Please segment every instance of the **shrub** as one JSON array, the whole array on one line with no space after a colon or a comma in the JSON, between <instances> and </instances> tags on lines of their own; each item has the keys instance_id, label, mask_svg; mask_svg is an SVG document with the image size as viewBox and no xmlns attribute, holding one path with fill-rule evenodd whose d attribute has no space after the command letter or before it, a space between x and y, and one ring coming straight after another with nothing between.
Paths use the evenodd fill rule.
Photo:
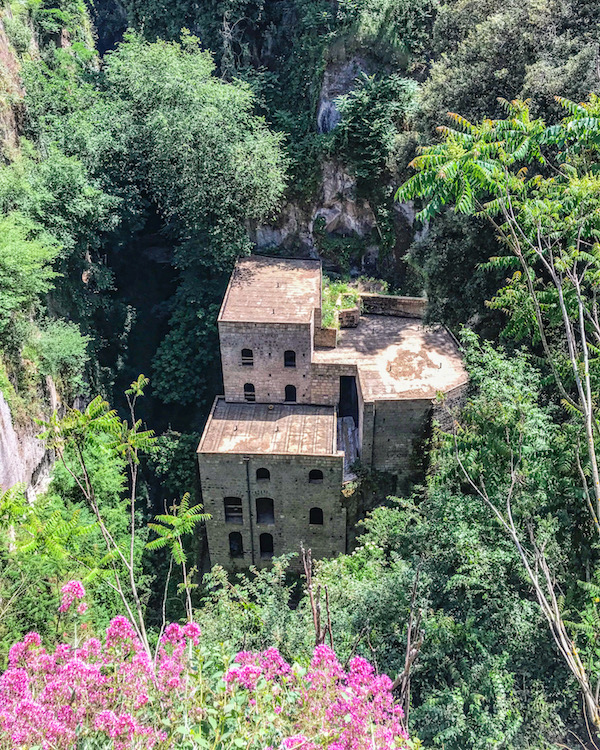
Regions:
<instances>
[{"instance_id":1,"label":"shrub","mask_svg":"<svg viewBox=\"0 0 600 750\"><path fill-rule=\"evenodd\" d=\"M7 15L3 19L3 24L7 35L14 49L19 55L23 55L30 47L32 39L31 29L18 17L11 17Z\"/></svg>"},{"instance_id":2,"label":"shrub","mask_svg":"<svg viewBox=\"0 0 600 750\"><path fill-rule=\"evenodd\" d=\"M67 395L75 395L82 390L83 384L81 377L83 370L88 359L87 347L90 337L82 335L76 324L60 320L54 320L46 323L35 338L33 345L39 357L40 369L43 375L49 375L58 381Z\"/></svg>"}]
</instances>

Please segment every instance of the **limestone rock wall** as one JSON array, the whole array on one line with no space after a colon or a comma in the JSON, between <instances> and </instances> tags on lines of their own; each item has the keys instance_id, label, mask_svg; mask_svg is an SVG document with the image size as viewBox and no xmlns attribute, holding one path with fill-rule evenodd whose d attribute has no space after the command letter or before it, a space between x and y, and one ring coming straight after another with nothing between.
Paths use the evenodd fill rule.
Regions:
<instances>
[{"instance_id":1,"label":"limestone rock wall","mask_svg":"<svg viewBox=\"0 0 600 750\"><path fill-rule=\"evenodd\" d=\"M5 27L5 18L11 13L9 8L0 11L0 147L16 148L18 141L19 122L23 92L20 79L20 65L8 38Z\"/></svg>"},{"instance_id":2,"label":"limestone rock wall","mask_svg":"<svg viewBox=\"0 0 600 750\"><path fill-rule=\"evenodd\" d=\"M0 391L0 490L5 491L17 483L22 483L26 486L28 496L32 497L46 489L49 480L53 457L47 452L43 443L35 437L40 428L32 421L25 425L18 425L14 424L8 404Z\"/></svg>"},{"instance_id":3,"label":"limestone rock wall","mask_svg":"<svg viewBox=\"0 0 600 750\"><path fill-rule=\"evenodd\" d=\"M295 256L318 257L318 232L332 236L351 236L365 239L361 265L357 270L368 275L378 275L380 262L376 216L370 203L357 197L356 180L348 166L335 159L329 159L322 162L320 184L311 199L303 203L295 201L284 204L275 220L268 224L249 227L251 237L259 253L281 248ZM328 133L336 127L341 117L337 103L338 97L350 93L356 86L357 77L375 73L378 66L365 55L350 50L342 43L328 50L329 60L324 71L315 118L315 130L320 133ZM391 263L403 265L406 252L412 241L426 235L426 228L415 233L415 210L412 202L394 205L394 220L396 243L392 256L381 262L387 267Z\"/></svg>"},{"instance_id":4,"label":"limestone rock wall","mask_svg":"<svg viewBox=\"0 0 600 750\"><path fill-rule=\"evenodd\" d=\"M304 254L308 257L318 257L315 233L316 227L328 234L353 235L369 239L376 225L376 219L369 202L356 199L356 181L345 166L335 161L325 161L321 167L321 182L320 187L313 201L309 204L302 205L292 202L286 204L282 207L276 220L271 224L249 227L250 236L258 251L264 252L278 248L293 251L295 255Z\"/></svg>"}]
</instances>

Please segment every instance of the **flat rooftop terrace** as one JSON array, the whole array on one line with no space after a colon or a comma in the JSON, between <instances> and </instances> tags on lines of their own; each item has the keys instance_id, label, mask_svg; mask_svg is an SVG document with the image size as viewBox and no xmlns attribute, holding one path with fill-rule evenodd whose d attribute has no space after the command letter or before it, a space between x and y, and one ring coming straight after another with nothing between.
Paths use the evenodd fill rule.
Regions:
<instances>
[{"instance_id":1,"label":"flat rooftop terrace","mask_svg":"<svg viewBox=\"0 0 600 750\"><path fill-rule=\"evenodd\" d=\"M272 258L261 256L251 256L238 260L230 280L221 309L218 320L225 322L271 323L310 323L313 317L314 309L320 307L321 293L321 266L319 261L311 260Z\"/></svg>"},{"instance_id":2,"label":"flat rooftop terrace","mask_svg":"<svg viewBox=\"0 0 600 750\"><path fill-rule=\"evenodd\" d=\"M321 406L250 403L229 403L219 396L214 404L198 448L199 453L332 455L336 453L335 436L336 419L334 408Z\"/></svg>"},{"instance_id":3,"label":"flat rooftop terrace","mask_svg":"<svg viewBox=\"0 0 600 750\"><path fill-rule=\"evenodd\" d=\"M404 399L434 399L438 391L446 392L468 381L468 377L454 339L444 327L431 328L414 319L381 315L363 315L357 328L344 328L339 333L337 348L318 348L314 350L313 361L317 364L344 364L357 366L364 401Z\"/></svg>"}]
</instances>

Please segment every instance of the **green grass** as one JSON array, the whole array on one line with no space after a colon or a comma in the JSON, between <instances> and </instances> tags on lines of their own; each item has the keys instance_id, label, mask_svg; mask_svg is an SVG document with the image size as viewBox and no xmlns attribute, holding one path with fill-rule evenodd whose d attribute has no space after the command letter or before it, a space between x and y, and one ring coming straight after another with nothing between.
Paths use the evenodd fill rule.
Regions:
<instances>
[{"instance_id":1,"label":"green grass","mask_svg":"<svg viewBox=\"0 0 600 750\"><path fill-rule=\"evenodd\" d=\"M343 281L334 281L323 275L322 296L322 327L327 328L335 327L339 329L339 323L337 322L335 312L340 309L349 309L357 306L360 302L360 294L358 290L347 282Z\"/></svg>"}]
</instances>

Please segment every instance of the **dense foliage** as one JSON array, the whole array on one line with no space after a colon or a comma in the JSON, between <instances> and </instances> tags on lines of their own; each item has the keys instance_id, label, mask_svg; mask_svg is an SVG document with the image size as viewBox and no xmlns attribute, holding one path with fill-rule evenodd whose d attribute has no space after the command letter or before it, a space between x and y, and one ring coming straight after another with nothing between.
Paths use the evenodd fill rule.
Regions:
<instances>
[{"instance_id":1,"label":"dense foliage","mask_svg":"<svg viewBox=\"0 0 600 750\"><path fill-rule=\"evenodd\" d=\"M372 728L383 748L400 733L389 690L404 706L404 724L429 747L462 750L569 747L600 728L598 635L600 626L598 418L599 143L598 4L589 0L336 0L95 1L93 9L78 0L5 0L0 7L0 386L16 424L28 425L35 415L57 459L47 491L28 501L18 486L0 496L0 635L2 744L28 748L47 741L85 748L132 746L362 748ZM427 475L409 498L389 498L386 480L358 467L358 488L372 508L350 553L316 564L312 586L327 590L333 651L317 645L306 581L289 572L289 557L232 580L219 568L206 572L194 450L212 397L220 389L215 322L229 271L286 202L285 227L300 222L299 239L268 252L319 251L330 273L324 305L333 324L335 306L355 303L353 278L367 270L392 292L428 294L428 319L466 330L461 338L473 388L461 413L446 414L449 433L432 435ZM343 175L330 202L346 206L368 229L334 229L315 213L325 196L325 174ZM61 404L58 414L43 416L51 392Z\"/></svg>"}]
</instances>

